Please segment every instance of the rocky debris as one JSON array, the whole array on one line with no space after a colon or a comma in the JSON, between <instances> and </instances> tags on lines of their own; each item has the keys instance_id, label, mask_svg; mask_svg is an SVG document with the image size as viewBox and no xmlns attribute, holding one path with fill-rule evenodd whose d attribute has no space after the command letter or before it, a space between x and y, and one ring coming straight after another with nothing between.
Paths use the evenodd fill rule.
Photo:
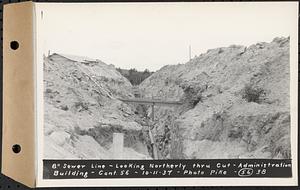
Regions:
<instances>
[{"instance_id":1,"label":"rocky debris","mask_svg":"<svg viewBox=\"0 0 300 190\"><path fill-rule=\"evenodd\" d=\"M163 158L185 158L189 159L214 158L291 158L290 141L290 127L289 82L290 78L289 65L289 38L275 38L271 43L258 43L247 47L234 45L210 50L194 58L185 64L171 65L165 66L141 83L140 88L144 93L143 97L182 101L184 105L175 108L157 107L155 114L155 131L156 138L168 135L163 131L166 126L170 129L171 137L169 146L163 146L160 151Z\"/></svg>"},{"instance_id":2,"label":"rocky debris","mask_svg":"<svg viewBox=\"0 0 300 190\"><path fill-rule=\"evenodd\" d=\"M113 65L108 65L98 60L89 59L84 57L57 54L53 54L44 58L44 116L45 158L59 158L104 159L112 159L112 134L115 132L123 132L125 135L125 152L124 157L127 159L150 159L148 152L146 140L141 137L143 127L137 122L139 119L134 112L134 108L118 100L118 98L126 98L133 97L131 90L132 87L129 81L118 72L116 70Z\"/></svg>"}]
</instances>

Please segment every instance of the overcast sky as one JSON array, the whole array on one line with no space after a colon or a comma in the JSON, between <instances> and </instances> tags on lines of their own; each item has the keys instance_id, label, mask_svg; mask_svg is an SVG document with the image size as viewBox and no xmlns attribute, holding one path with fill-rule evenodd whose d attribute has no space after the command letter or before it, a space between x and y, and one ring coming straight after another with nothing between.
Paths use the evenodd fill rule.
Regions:
<instances>
[{"instance_id":1,"label":"overcast sky","mask_svg":"<svg viewBox=\"0 0 300 190\"><path fill-rule=\"evenodd\" d=\"M50 51L60 53L85 56L99 59L108 64L113 64L117 67L128 69L133 68L140 70L148 69L152 71L156 71L163 66L169 64L186 63L189 58L189 45L192 45L192 56L204 53L209 49L228 46L234 44L248 46L261 41L270 42L274 37L289 36L292 30L296 30L297 26L294 19L296 8L295 4L287 3L171 3L143 3L111 4L107 3L97 4L38 4L37 15L41 17L40 11L43 10L42 25L38 25L39 32L43 39L44 52Z\"/></svg>"}]
</instances>

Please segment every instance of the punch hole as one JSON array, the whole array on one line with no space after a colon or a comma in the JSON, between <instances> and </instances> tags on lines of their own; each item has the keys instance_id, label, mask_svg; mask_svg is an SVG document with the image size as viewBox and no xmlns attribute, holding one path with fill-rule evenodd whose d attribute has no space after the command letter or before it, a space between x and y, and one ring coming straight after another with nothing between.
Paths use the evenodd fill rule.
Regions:
<instances>
[{"instance_id":1,"label":"punch hole","mask_svg":"<svg viewBox=\"0 0 300 190\"><path fill-rule=\"evenodd\" d=\"M17 154L18 153L21 151L21 146L17 144L13 145L12 148L13 152Z\"/></svg>"},{"instance_id":2,"label":"punch hole","mask_svg":"<svg viewBox=\"0 0 300 190\"><path fill-rule=\"evenodd\" d=\"M11 41L10 44L11 49L16 50L19 48L19 43L16 41Z\"/></svg>"}]
</instances>

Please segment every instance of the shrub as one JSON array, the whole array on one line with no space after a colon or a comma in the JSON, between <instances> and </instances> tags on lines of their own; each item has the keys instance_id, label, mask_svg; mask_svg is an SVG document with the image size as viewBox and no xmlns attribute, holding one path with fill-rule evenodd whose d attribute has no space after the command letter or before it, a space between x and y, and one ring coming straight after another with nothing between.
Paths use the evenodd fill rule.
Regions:
<instances>
[{"instance_id":1,"label":"shrub","mask_svg":"<svg viewBox=\"0 0 300 190\"><path fill-rule=\"evenodd\" d=\"M182 86L184 93L184 101L188 102L193 108L200 102L202 102L203 99L201 91L201 88L194 86Z\"/></svg>"},{"instance_id":2,"label":"shrub","mask_svg":"<svg viewBox=\"0 0 300 190\"><path fill-rule=\"evenodd\" d=\"M68 106L67 105L63 105L59 107L61 108L61 109L65 111L69 110Z\"/></svg>"},{"instance_id":3,"label":"shrub","mask_svg":"<svg viewBox=\"0 0 300 190\"><path fill-rule=\"evenodd\" d=\"M46 93L52 93L52 90L47 88L45 92Z\"/></svg>"},{"instance_id":4,"label":"shrub","mask_svg":"<svg viewBox=\"0 0 300 190\"><path fill-rule=\"evenodd\" d=\"M194 107L200 102L202 102L202 96L201 95L199 96L194 97L191 101L191 103L193 106Z\"/></svg>"},{"instance_id":5,"label":"shrub","mask_svg":"<svg viewBox=\"0 0 300 190\"><path fill-rule=\"evenodd\" d=\"M75 102L75 107L79 112L84 111L90 109L88 107L88 103L79 102Z\"/></svg>"},{"instance_id":6,"label":"shrub","mask_svg":"<svg viewBox=\"0 0 300 190\"><path fill-rule=\"evenodd\" d=\"M243 91L243 96L241 97L249 102L252 102L261 103L262 97L263 96L265 95L265 91L261 88L258 88L248 85L247 84Z\"/></svg>"}]
</instances>

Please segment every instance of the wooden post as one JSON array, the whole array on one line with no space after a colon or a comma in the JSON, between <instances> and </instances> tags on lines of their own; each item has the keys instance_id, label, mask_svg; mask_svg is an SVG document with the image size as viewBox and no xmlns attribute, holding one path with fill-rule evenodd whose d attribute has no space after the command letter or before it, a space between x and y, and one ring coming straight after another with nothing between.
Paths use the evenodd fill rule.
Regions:
<instances>
[{"instance_id":1,"label":"wooden post","mask_svg":"<svg viewBox=\"0 0 300 190\"><path fill-rule=\"evenodd\" d=\"M154 159L158 159L158 154L155 142L153 135L151 131L151 127L149 127L149 135L151 143L153 150L153 155Z\"/></svg>"},{"instance_id":2,"label":"wooden post","mask_svg":"<svg viewBox=\"0 0 300 190\"><path fill-rule=\"evenodd\" d=\"M123 159L124 157L123 155L124 151L123 153L124 149L123 151L124 147L123 149L124 143L124 134L122 133L113 133L113 159Z\"/></svg>"},{"instance_id":3,"label":"wooden post","mask_svg":"<svg viewBox=\"0 0 300 190\"><path fill-rule=\"evenodd\" d=\"M158 159L158 154L157 149L153 135L151 131L151 128L154 128L154 123L155 118L154 111L154 107L155 103L152 103L151 108L152 106L152 114L151 112L152 118L152 124L153 126L150 126L149 129L149 134L151 142L151 143L153 150L153 155L154 159Z\"/></svg>"}]
</instances>

